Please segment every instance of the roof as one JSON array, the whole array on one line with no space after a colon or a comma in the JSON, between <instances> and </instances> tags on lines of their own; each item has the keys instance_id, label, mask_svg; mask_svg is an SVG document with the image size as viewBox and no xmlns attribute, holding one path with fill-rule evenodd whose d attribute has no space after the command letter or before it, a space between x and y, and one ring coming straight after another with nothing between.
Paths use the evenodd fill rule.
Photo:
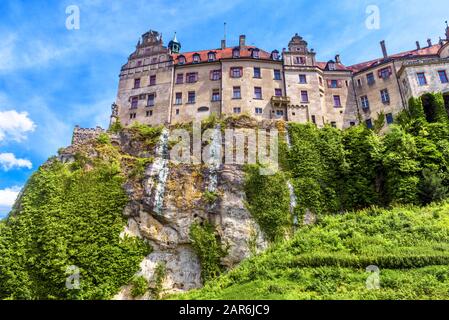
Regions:
<instances>
[{"instance_id":1,"label":"roof","mask_svg":"<svg viewBox=\"0 0 449 320\"><path fill-rule=\"evenodd\" d=\"M332 71L351 71L351 69L347 67L340 63L334 63L335 65L335 70ZM320 69L322 70L326 70L326 65L327 67L328 62L316 62L316 66ZM333 70L329 70L327 71L331 71Z\"/></svg>"},{"instance_id":2,"label":"roof","mask_svg":"<svg viewBox=\"0 0 449 320\"><path fill-rule=\"evenodd\" d=\"M240 49L240 58L250 58L253 50L256 49L259 51L259 59L264 60L271 60L271 54L265 51L260 49L253 46L245 46L243 47L230 47L223 49L216 49L188 52L177 54L173 54L171 55L176 64L178 64L178 60L179 56L184 56L186 59L185 65L193 62L193 55L198 54L200 55L200 58L202 62L208 61L208 56L209 52L214 52L216 55L216 60L231 58L233 57L233 49Z\"/></svg>"},{"instance_id":3,"label":"roof","mask_svg":"<svg viewBox=\"0 0 449 320\"><path fill-rule=\"evenodd\" d=\"M389 58L395 60L405 58L414 58L422 56L428 56L437 55L441 47L440 43L429 47L402 52L397 54L391 55L386 59L384 58L380 58L350 66L348 68L354 72L359 72L369 68L380 64L383 62L388 61Z\"/></svg>"}]
</instances>

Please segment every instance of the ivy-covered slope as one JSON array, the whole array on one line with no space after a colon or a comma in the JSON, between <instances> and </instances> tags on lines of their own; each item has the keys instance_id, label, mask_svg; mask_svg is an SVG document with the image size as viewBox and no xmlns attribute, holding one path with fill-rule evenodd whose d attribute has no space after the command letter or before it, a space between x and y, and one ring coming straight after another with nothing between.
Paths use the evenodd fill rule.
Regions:
<instances>
[{"instance_id":1,"label":"ivy-covered slope","mask_svg":"<svg viewBox=\"0 0 449 320\"><path fill-rule=\"evenodd\" d=\"M264 253L243 262L240 266L217 279L210 282L202 289L173 297L177 299L446 299L449 289L449 202L424 208L412 207L399 207L392 210L373 208L343 215L323 216L316 225L301 227L289 241L274 245ZM379 289L367 289L367 279L376 275L365 270L370 264L379 267Z\"/></svg>"},{"instance_id":2,"label":"ivy-covered slope","mask_svg":"<svg viewBox=\"0 0 449 320\"><path fill-rule=\"evenodd\" d=\"M120 235L124 230L127 220L123 215L123 209L129 200L123 188L124 181L133 181L143 169L141 163L147 161L122 152L110 142L108 135L104 134L96 140L82 146L70 147L75 159L64 163L52 158L31 177L7 220L0 222L0 299L109 299L118 292L120 287L129 283L139 268L139 264L151 249L143 240ZM138 128L134 128L128 131L139 143L158 132L146 133ZM77 288L78 271L80 288ZM144 150L145 142L139 147Z\"/></svg>"}]
</instances>

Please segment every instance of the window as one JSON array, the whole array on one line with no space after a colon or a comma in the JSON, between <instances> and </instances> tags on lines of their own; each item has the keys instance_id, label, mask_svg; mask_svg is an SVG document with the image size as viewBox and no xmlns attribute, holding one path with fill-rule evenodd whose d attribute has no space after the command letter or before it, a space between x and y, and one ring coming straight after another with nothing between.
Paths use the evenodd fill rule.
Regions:
<instances>
[{"instance_id":1,"label":"window","mask_svg":"<svg viewBox=\"0 0 449 320\"><path fill-rule=\"evenodd\" d=\"M194 54L193 57L193 63L199 63L200 61L200 55L198 54Z\"/></svg>"},{"instance_id":2,"label":"window","mask_svg":"<svg viewBox=\"0 0 449 320\"><path fill-rule=\"evenodd\" d=\"M371 119L367 119L365 122L367 127L370 129L373 127L372 120Z\"/></svg>"},{"instance_id":3,"label":"window","mask_svg":"<svg viewBox=\"0 0 449 320\"><path fill-rule=\"evenodd\" d=\"M196 96L195 91L189 91L188 94L188 103L190 104L194 104L196 100Z\"/></svg>"},{"instance_id":4,"label":"window","mask_svg":"<svg viewBox=\"0 0 449 320\"><path fill-rule=\"evenodd\" d=\"M299 77L299 83L302 84L306 84L307 82L307 80L306 75L302 74L300 74Z\"/></svg>"},{"instance_id":5,"label":"window","mask_svg":"<svg viewBox=\"0 0 449 320\"><path fill-rule=\"evenodd\" d=\"M184 56L182 56L182 55L178 57L179 64L185 64L186 60Z\"/></svg>"},{"instance_id":6,"label":"window","mask_svg":"<svg viewBox=\"0 0 449 320\"><path fill-rule=\"evenodd\" d=\"M198 73L196 72L192 73L186 73L186 83L194 83L198 81Z\"/></svg>"},{"instance_id":7,"label":"window","mask_svg":"<svg viewBox=\"0 0 449 320\"><path fill-rule=\"evenodd\" d=\"M421 86L427 85L427 82L426 78L425 73L417 73L418 83Z\"/></svg>"},{"instance_id":8,"label":"window","mask_svg":"<svg viewBox=\"0 0 449 320\"><path fill-rule=\"evenodd\" d=\"M254 78L261 78L261 69L257 67L255 67L254 70Z\"/></svg>"},{"instance_id":9,"label":"window","mask_svg":"<svg viewBox=\"0 0 449 320\"><path fill-rule=\"evenodd\" d=\"M392 113L388 113L387 115L386 113L386 120L387 124L392 124L394 120L393 117Z\"/></svg>"},{"instance_id":10,"label":"window","mask_svg":"<svg viewBox=\"0 0 449 320\"><path fill-rule=\"evenodd\" d=\"M306 59L303 57L295 57L294 62L296 64L302 64L302 65L306 63Z\"/></svg>"},{"instance_id":11,"label":"window","mask_svg":"<svg viewBox=\"0 0 449 320\"><path fill-rule=\"evenodd\" d=\"M208 61L210 62L215 61L216 57L215 53L214 52L210 52L208 55Z\"/></svg>"},{"instance_id":12,"label":"window","mask_svg":"<svg viewBox=\"0 0 449 320\"><path fill-rule=\"evenodd\" d=\"M331 125L334 129L335 128L337 127L336 124L336 123L337 122L333 121L332 120Z\"/></svg>"},{"instance_id":13,"label":"window","mask_svg":"<svg viewBox=\"0 0 449 320\"><path fill-rule=\"evenodd\" d=\"M319 83L322 87L323 83L323 78L319 77Z\"/></svg>"},{"instance_id":14,"label":"window","mask_svg":"<svg viewBox=\"0 0 449 320\"><path fill-rule=\"evenodd\" d=\"M374 74L372 73L370 73L366 75L367 79L368 86L369 85L373 85L375 82Z\"/></svg>"},{"instance_id":15,"label":"window","mask_svg":"<svg viewBox=\"0 0 449 320\"><path fill-rule=\"evenodd\" d=\"M260 100L262 99L262 88L260 87L255 87L254 90L254 98Z\"/></svg>"},{"instance_id":16,"label":"window","mask_svg":"<svg viewBox=\"0 0 449 320\"><path fill-rule=\"evenodd\" d=\"M155 105L155 94L150 94L148 95L147 106L150 107L151 107Z\"/></svg>"},{"instance_id":17,"label":"window","mask_svg":"<svg viewBox=\"0 0 449 320\"><path fill-rule=\"evenodd\" d=\"M438 71L438 72L440 79L441 83L447 83L449 82L446 71L445 70L442 70Z\"/></svg>"},{"instance_id":18,"label":"window","mask_svg":"<svg viewBox=\"0 0 449 320\"><path fill-rule=\"evenodd\" d=\"M177 92L175 95L175 105L181 105L182 103L182 94L181 92Z\"/></svg>"},{"instance_id":19,"label":"window","mask_svg":"<svg viewBox=\"0 0 449 320\"><path fill-rule=\"evenodd\" d=\"M252 49L252 57L256 59L260 58L259 57L259 51L258 49L254 49L253 51Z\"/></svg>"},{"instance_id":20,"label":"window","mask_svg":"<svg viewBox=\"0 0 449 320\"><path fill-rule=\"evenodd\" d=\"M351 121L350 124L351 127L355 126L356 123L353 121Z\"/></svg>"},{"instance_id":21,"label":"window","mask_svg":"<svg viewBox=\"0 0 449 320\"><path fill-rule=\"evenodd\" d=\"M213 102L220 101L220 93L219 89L213 89L212 94L212 100Z\"/></svg>"},{"instance_id":22,"label":"window","mask_svg":"<svg viewBox=\"0 0 449 320\"><path fill-rule=\"evenodd\" d=\"M231 70L231 77L234 78L238 78L242 77L243 72L243 68L241 67L232 67Z\"/></svg>"},{"instance_id":23,"label":"window","mask_svg":"<svg viewBox=\"0 0 449 320\"><path fill-rule=\"evenodd\" d=\"M366 111L367 110L369 109L369 101L367 96L362 96L361 99L362 109Z\"/></svg>"},{"instance_id":24,"label":"window","mask_svg":"<svg viewBox=\"0 0 449 320\"><path fill-rule=\"evenodd\" d=\"M274 80L281 80L281 71L279 70L274 70Z\"/></svg>"},{"instance_id":25,"label":"window","mask_svg":"<svg viewBox=\"0 0 449 320\"><path fill-rule=\"evenodd\" d=\"M336 69L336 67L335 63L328 63L328 69L331 71L335 71Z\"/></svg>"},{"instance_id":26,"label":"window","mask_svg":"<svg viewBox=\"0 0 449 320\"><path fill-rule=\"evenodd\" d=\"M240 56L240 49L238 48L234 48L232 54L233 58L239 58Z\"/></svg>"},{"instance_id":27,"label":"window","mask_svg":"<svg viewBox=\"0 0 449 320\"><path fill-rule=\"evenodd\" d=\"M384 89L380 91L381 97L381 99L382 103L387 104L391 103L390 102L390 98L389 94L388 89Z\"/></svg>"},{"instance_id":28,"label":"window","mask_svg":"<svg viewBox=\"0 0 449 320\"><path fill-rule=\"evenodd\" d=\"M384 68L380 70L379 71L379 77L385 80L386 79L387 79L391 76L392 72L391 67L386 67L388 68Z\"/></svg>"},{"instance_id":29,"label":"window","mask_svg":"<svg viewBox=\"0 0 449 320\"><path fill-rule=\"evenodd\" d=\"M152 86L156 85L156 75L152 75L151 77L150 75L150 86Z\"/></svg>"},{"instance_id":30,"label":"window","mask_svg":"<svg viewBox=\"0 0 449 320\"><path fill-rule=\"evenodd\" d=\"M233 87L233 99L241 99L241 91L240 86L235 86L237 87Z\"/></svg>"},{"instance_id":31,"label":"window","mask_svg":"<svg viewBox=\"0 0 449 320\"><path fill-rule=\"evenodd\" d=\"M147 111L146 112L146 117L149 117L153 115L153 111L151 110Z\"/></svg>"},{"instance_id":32,"label":"window","mask_svg":"<svg viewBox=\"0 0 449 320\"><path fill-rule=\"evenodd\" d=\"M316 119L315 115L312 115L311 117L312 123L316 124Z\"/></svg>"},{"instance_id":33,"label":"window","mask_svg":"<svg viewBox=\"0 0 449 320\"><path fill-rule=\"evenodd\" d=\"M360 79L358 79L357 82L358 87L362 87L362 80Z\"/></svg>"},{"instance_id":34,"label":"window","mask_svg":"<svg viewBox=\"0 0 449 320\"><path fill-rule=\"evenodd\" d=\"M341 107L341 100L339 95L334 95L333 98L334 102L334 106L337 107Z\"/></svg>"},{"instance_id":35,"label":"window","mask_svg":"<svg viewBox=\"0 0 449 320\"><path fill-rule=\"evenodd\" d=\"M139 77L138 79L134 79L134 89L136 89L140 88L141 80Z\"/></svg>"},{"instance_id":36,"label":"window","mask_svg":"<svg viewBox=\"0 0 449 320\"><path fill-rule=\"evenodd\" d=\"M307 103L308 102L309 102L308 96L308 92L306 91L301 91L301 102Z\"/></svg>"},{"instance_id":37,"label":"window","mask_svg":"<svg viewBox=\"0 0 449 320\"><path fill-rule=\"evenodd\" d=\"M176 80L176 84L181 84L183 83L183 79L184 75L182 74L177 74Z\"/></svg>"},{"instance_id":38,"label":"window","mask_svg":"<svg viewBox=\"0 0 449 320\"><path fill-rule=\"evenodd\" d=\"M241 108L239 107L235 107L234 109L233 107L233 112L236 114L240 114L241 112Z\"/></svg>"},{"instance_id":39,"label":"window","mask_svg":"<svg viewBox=\"0 0 449 320\"><path fill-rule=\"evenodd\" d=\"M283 116L284 115L284 111L282 110L276 110L276 115L279 116Z\"/></svg>"},{"instance_id":40,"label":"window","mask_svg":"<svg viewBox=\"0 0 449 320\"><path fill-rule=\"evenodd\" d=\"M282 89L278 88L276 88L275 91L275 96L278 97L282 97Z\"/></svg>"},{"instance_id":41,"label":"window","mask_svg":"<svg viewBox=\"0 0 449 320\"><path fill-rule=\"evenodd\" d=\"M278 60L279 58L279 52L275 50L275 52L274 50L271 54L271 58L274 60Z\"/></svg>"},{"instance_id":42,"label":"window","mask_svg":"<svg viewBox=\"0 0 449 320\"><path fill-rule=\"evenodd\" d=\"M331 88L340 88L341 86L339 82L339 80L328 80L328 87Z\"/></svg>"},{"instance_id":43,"label":"window","mask_svg":"<svg viewBox=\"0 0 449 320\"><path fill-rule=\"evenodd\" d=\"M176 115L179 115L180 111L179 109L176 109Z\"/></svg>"},{"instance_id":44,"label":"window","mask_svg":"<svg viewBox=\"0 0 449 320\"><path fill-rule=\"evenodd\" d=\"M138 106L138 101L139 101L138 97L133 97L131 101L131 109L136 109Z\"/></svg>"},{"instance_id":45,"label":"window","mask_svg":"<svg viewBox=\"0 0 449 320\"><path fill-rule=\"evenodd\" d=\"M214 70L210 72L210 78L212 81L216 81L221 79L221 70Z\"/></svg>"},{"instance_id":46,"label":"window","mask_svg":"<svg viewBox=\"0 0 449 320\"><path fill-rule=\"evenodd\" d=\"M255 114L260 115L263 113L263 109L261 108L255 108Z\"/></svg>"},{"instance_id":47,"label":"window","mask_svg":"<svg viewBox=\"0 0 449 320\"><path fill-rule=\"evenodd\" d=\"M203 106L199 108L198 109L197 111L201 113L202 112L208 112L209 110L209 108L205 106Z\"/></svg>"},{"instance_id":48,"label":"window","mask_svg":"<svg viewBox=\"0 0 449 320\"><path fill-rule=\"evenodd\" d=\"M130 119L135 119L136 117L136 113L131 113L130 115Z\"/></svg>"},{"instance_id":49,"label":"window","mask_svg":"<svg viewBox=\"0 0 449 320\"><path fill-rule=\"evenodd\" d=\"M138 67L142 66L142 62L140 59L138 62L137 60L136 66Z\"/></svg>"}]
</instances>

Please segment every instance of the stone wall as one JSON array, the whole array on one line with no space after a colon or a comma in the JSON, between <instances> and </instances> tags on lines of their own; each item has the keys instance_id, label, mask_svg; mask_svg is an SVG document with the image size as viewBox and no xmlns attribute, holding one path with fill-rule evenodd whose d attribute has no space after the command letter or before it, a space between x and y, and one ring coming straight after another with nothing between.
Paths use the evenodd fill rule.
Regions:
<instances>
[{"instance_id":1,"label":"stone wall","mask_svg":"<svg viewBox=\"0 0 449 320\"><path fill-rule=\"evenodd\" d=\"M72 137L72 145L79 145L96 138L101 134L106 132L105 130L98 126L95 128L81 128L77 125L74 129Z\"/></svg>"}]
</instances>

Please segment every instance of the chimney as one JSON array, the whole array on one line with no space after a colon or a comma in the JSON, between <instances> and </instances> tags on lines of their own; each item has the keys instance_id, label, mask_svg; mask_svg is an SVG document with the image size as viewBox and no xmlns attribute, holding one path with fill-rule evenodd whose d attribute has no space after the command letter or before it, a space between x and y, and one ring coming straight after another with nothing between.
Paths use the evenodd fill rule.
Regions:
<instances>
[{"instance_id":1,"label":"chimney","mask_svg":"<svg viewBox=\"0 0 449 320\"><path fill-rule=\"evenodd\" d=\"M421 49L419 41L416 41L416 45L418 51L419 50Z\"/></svg>"},{"instance_id":2,"label":"chimney","mask_svg":"<svg viewBox=\"0 0 449 320\"><path fill-rule=\"evenodd\" d=\"M239 45L240 47L244 47L246 44L245 45L246 40L246 36L244 35L240 35L239 40Z\"/></svg>"},{"instance_id":3,"label":"chimney","mask_svg":"<svg viewBox=\"0 0 449 320\"><path fill-rule=\"evenodd\" d=\"M429 39L427 39L428 46L431 47L432 45L432 41L429 37Z\"/></svg>"},{"instance_id":4,"label":"chimney","mask_svg":"<svg viewBox=\"0 0 449 320\"><path fill-rule=\"evenodd\" d=\"M388 58L387 50L386 47L385 42L383 39L380 43L382 50L383 56L385 59Z\"/></svg>"},{"instance_id":5,"label":"chimney","mask_svg":"<svg viewBox=\"0 0 449 320\"><path fill-rule=\"evenodd\" d=\"M226 40L221 40L221 49L225 49L226 47Z\"/></svg>"},{"instance_id":6,"label":"chimney","mask_svg":"<svg viewBox=\"0 0 449 320\"><path fill-rule=\"evenodd\" d=\"M338 53L335 57L335 61L337 64L341 64L341 59L339 54Z\"/></svg>"}]
</instances>

